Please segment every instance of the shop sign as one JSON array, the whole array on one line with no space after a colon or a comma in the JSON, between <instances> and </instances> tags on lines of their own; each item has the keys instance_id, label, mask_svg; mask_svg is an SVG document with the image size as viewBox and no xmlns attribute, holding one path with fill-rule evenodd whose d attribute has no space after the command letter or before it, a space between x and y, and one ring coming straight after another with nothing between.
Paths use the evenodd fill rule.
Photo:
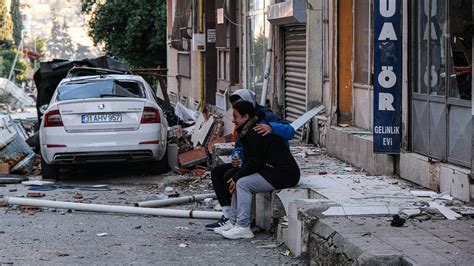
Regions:
<instances>
[{"instance_id":1,"label":"shop sign","mask_svg":"<svg viewBox=\"0 0 474 266\"><path fill-rule=\"evenodd\" d=\"M401 140L401 122L402 84L402 0L375 0L374 3L374 92L374 110L373 149L374 153L384 153L397 154L400 152Z\"/></svg>"}]
</instances>

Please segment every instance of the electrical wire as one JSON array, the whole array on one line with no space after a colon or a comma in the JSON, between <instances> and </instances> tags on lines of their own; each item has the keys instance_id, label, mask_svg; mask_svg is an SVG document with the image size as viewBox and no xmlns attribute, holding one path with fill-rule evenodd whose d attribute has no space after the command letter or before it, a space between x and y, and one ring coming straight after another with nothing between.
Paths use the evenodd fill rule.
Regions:
<instances>
[{"instance_id":1,"label":"electrical wire","mask_svg":"<svg viewBox=\"0 0 474 266\"><path fill-rule=\"evenodd\" d=\"M243 27L245 26L242 24L237 24L239 23L232 21L227 15L226 8L227 4L226 6L226 0L224 0L223 4L224 8L223 7L224 18L232 24L236 26Z\"/></svg>"}]
</instances>

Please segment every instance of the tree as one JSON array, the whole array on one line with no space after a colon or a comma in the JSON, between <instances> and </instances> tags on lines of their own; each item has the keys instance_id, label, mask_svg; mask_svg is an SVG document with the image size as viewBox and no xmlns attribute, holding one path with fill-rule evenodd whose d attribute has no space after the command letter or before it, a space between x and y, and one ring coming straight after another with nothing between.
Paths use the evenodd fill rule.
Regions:
<instances>
[{"instance_id":1,"label":"tree","mask_svg":"<svg viewBox=\"0 0 474 266\"><path fill-rule=\"evenodd\" d=\"M66 20L64 20L63 23L61 30L61 36L62 44L61 42L62 49L60 54L59 55L60 58L71 59L73 59L75 51L74 46L74 44L68 32L68 28L69 29L67 25Z\"/></svg>"},{"instance_id":2,"label":"tree","mask_svg":"<svg viewBox=\"0 0 474 266\"><path fill-rule=\"evenodd\" d=\"M37 38L33 41L35 42L33 45L33 50L36 50L41 56L41 57L45 56L46 50L46 40L44 38L36 37Z\"/></svg>"},{"instance_id":3,"label":"tree","mask_svg":"<svg viewBox=\"0 0 474 266\"><path fill-rule=\"evenodd\" d=\"M21 33L23 26L23 25L19 8L19 1L17 0L13 0L12 3L11 9L13 25L13 37L15 42L18 47L21 41Z\"/></svg>"},{"instance_id":4,"label":"tree","mask_svg":"<svg viewBox=\"0 0 474 266\"><path fill-rule=\"evenodd\" d=\"M11 16L11 15L8 11L8 7L6 6L4 1L0 1L0 40L3 41L12 41L13 39L13 22Z\"/></svg>"},{"instance_id":5,"label":"tree","mask_svg":"<svg viewBox=\"0 0 474 266\"><path fill-rule=\"evenodd\" d=\"M155 67L166 64L166 1L162 0L138 1L102 0L82 0L82 9L84 13L92 15L89 24L89 34L92 38L95 44L103 43L108 54L121 60L126 61L131 67Z\"/></svg>"},{"instance_id":6,"label":"tree","mask_svg":"<svg viewBox=\"0 0 474 266\"><path fill-rule=\"evenodd\" d=\"M1 76L5 78L8 78L9 73L16 55L16 51L12 50L0 50L0 57L3 58L2 67L1 66L2 71ZM15 66L16 80L20 82L25 80L26 78L29 66L28 65L23 59L22 53L21 51L19 55L19 59L17 62Z\"/></svg>"},{"instance_id":7,"label":"tree","mask_svg":"<svg viewBox=\"0 0 474 266\"><path fill-rule=\"evenodd\" d=\"M68 59L73 59L74 53L75 51L74 44L68 32L68 27L65 20L62 26L60 24L54 12L52 16L52 21L51 36L47 43L47 50L50 56L55 58Z\"/></svg>"}]
</instances>

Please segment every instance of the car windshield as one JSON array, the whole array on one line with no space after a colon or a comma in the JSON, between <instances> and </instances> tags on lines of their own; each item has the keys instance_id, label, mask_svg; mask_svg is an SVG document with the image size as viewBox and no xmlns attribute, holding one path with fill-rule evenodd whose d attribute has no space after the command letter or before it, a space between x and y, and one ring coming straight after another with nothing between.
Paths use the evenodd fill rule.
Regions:
<instances>
[{"instance_id":1,"label":"car windshield","mask_svg":"<svg viewBox=\"0 0 474 266\"><path fill-rule=\"evenodd\" d=\"M78 80L65 83L58 87L57 100L59 101L79 99L99 98L110 97L144 98L145 98L145 93L143 87L139 82L128 80L117 80L107 79L93 80L87 79L89 80Z\"/></svg>"}]
</instances>

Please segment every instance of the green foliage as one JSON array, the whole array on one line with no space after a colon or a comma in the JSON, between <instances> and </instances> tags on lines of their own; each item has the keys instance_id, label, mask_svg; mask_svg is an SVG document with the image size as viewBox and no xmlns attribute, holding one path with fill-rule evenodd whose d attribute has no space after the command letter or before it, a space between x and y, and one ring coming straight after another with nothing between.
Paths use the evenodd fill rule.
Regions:
<instances>
[{"instance_id":1,"label":"green foliage","mask_svg":"<svg viewBox=\"0 0 474 266\"><path fill-rule=\"evenodd\" d=\"M4 40L2 41L9 40L13 40L13 23L11 15L8 11L8 9L3 0L1 1L0 2L0 40Z\"/></svg>"},{"instance_id":2,"label":"green foliage","mask_svg":"<svg viewBox=\"0 0 474 266\"><path fill-rule=\"evenodd\" d=\"M23 25L19 8L19 1L17 0L13 0L11 9L13 25L13 37L15 42L18 47L21 41L21 33L23 26Z\"/></svg>"},{"instance_id":3,"label":"green foliage","mask_svg":"<svg viewBox=\"0 0 474 266\"><path fill-rule=\"evenodd\" d=\"M89 24L89 34L96 44L103 43L108 54L126 62L132 67L136 68L143 67L154 67L166 65L166 1L162 0L135 0L131 1L123 0L108 0L104 1L88 0L83 0L82 8L84 12L92 15Z\"/></svg>"},{"instance_id":4,"label":"green foliage","mask_svg":"<svg viewBox=\"0 0 474 266\"><path fill-rule=\"evenodd\" d=\"M11 69L14 59L16 55L16 51L10 50L0 50L0 56L2 59L2 65L1 67L2 71L1 76L5 78L8 78L9 73ZM22 57L22 53L20 52L15 68L16 77L16 81L19 82L26 80L28 70L29 66L28 63L21 59Z\"/></svg>"},{"instance_id":5,"label":"green foliage","mask_svg":"<svg viewBox=\"0 0 474 266\"><path fill-rule=\"evenodd\" d=\"M42 38L38 37L36 39L36 50L41 56L42 58L45 54L46 50L46 40Z\"/></svg>"}]
</instances>

